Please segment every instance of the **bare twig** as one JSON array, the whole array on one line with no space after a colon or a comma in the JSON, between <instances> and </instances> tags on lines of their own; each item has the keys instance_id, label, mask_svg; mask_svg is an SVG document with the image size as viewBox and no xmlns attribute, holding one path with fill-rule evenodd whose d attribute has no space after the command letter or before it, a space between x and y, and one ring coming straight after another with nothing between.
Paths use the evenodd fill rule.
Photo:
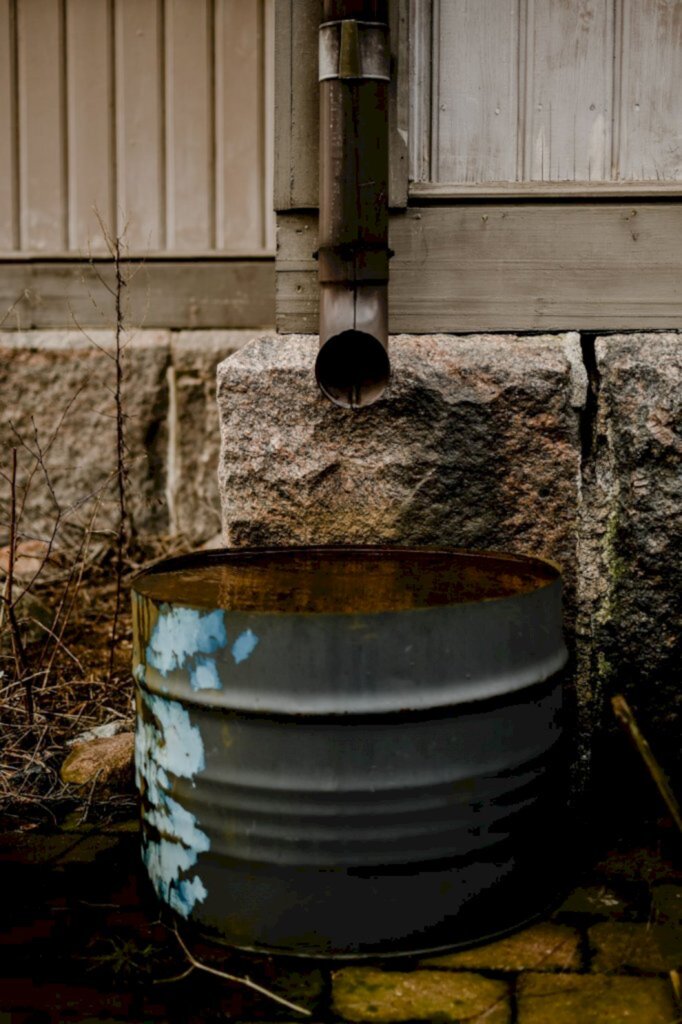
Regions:
<instances>
[{"instance_id":1,"label":"bare twig","mask_svg":"<svg viewBox=\"0 0 682 1024\"><path fill-rule=\"evenodd\" d=\"M88 528L84 533L81 539L78 551L74 560L56 612L52 624L52 631L56 634L58 643L53 646L45 672L50 673L59 647L62 643L64 634L72 612L81 584L86 565L86 557L94 523L99 512L100 500L99 497L95 503ZM76 585L72 588L72 584L77 571Z\"/></svg>"},{"instance_id":2,"label":"bare twig","mask_svg":"<svg viewBox=\"0 0 682 1024\"><path fill-rule=\"evenodd\" d=\"M195 967L192 963L188 968L179 974L165 978L153 980L153 984L165 984L178 982L183 980L194 972Z\"/></svg>"},{"instance_id":3,"label":"bare twig","mask_svg":"<svg viewBox=\"0 0 682 1024\"><path fill-rule=\"evenodd\" d=\"M33 617L31 620L35 626L51 637L55 641L56 646L63 650L67 657L71 659L77 667L81 673L85 672L79 659L63 642L60 637L56 635L52 629ZM36 673L40 675L44 673Z\"/></svg>"},{"instance_id":4,"label":"bare twig","mask_svg":"<svg viewBox=\"0 0 682 1024\"><path fill-rule=\"evenodd\" d=\"M183 940L176 926L174 930L177 939L190 965L186 971L174 977L156 980L156 984L173 982L181 980L186 977L194 970L200 970L222 979L247 987L272 1000L292 1010L305 1016L312 1016L312 1012L306 1008L294 1003L254 982L246 976L236 976L205 964L197 959L191 952Z\"/></svg>"},{"instance_id":5,"label":"bare twig","mask_svg":"<svg viewBox=\"0 0 682 1024\"><path fill-rule=\"evenodd\" d=\"M92 780L87 799L79 820L79 824L83 824L86 822L91 805L96 786L103 768L99 768L95 773Z\"/></svg>"},{"instance_id":6,"label":"bare twig","mask_svg":"<svg viewBox=\"0 0 682 1024\"><path fill-rule=\"evenodd\" d=\"M123 271L121 234L113 236L107 229L99 213L95 211L104 238L114 265L115 287L112 293L115 301L115 383L114 394L116 429L116 468L118 503L118 515L115 568L116 591L111 633L108 678L110 682L113 677L123 590L124 560L128 530L126 441L125 436L125 418L123 398L123 364L124 330L123 291L127 284Z\"/></svg>"},{"instance_id":7,"label":"bare twig","mask_svg":"<svg viewBox=\"0 0 682 1024\"><path fill-rule=\"evenodd\" d=\"M17 449L12 447L12 458L10 494L10 527L7 582L3 602L6 608L17 675L22 681L24 689L26 709L29 722L32 726L34 719L33 685L30 675L29 663L16 614L16 603L13 597L13 588L17 539L17 491L16 487L17 469Z\"/></svg>"},{"instance_id":8,"label":"bare twig","mask_svg":"<svg viewBox=\"0 0 682 1024\"><path fill-rule=\"evenodd\" d=\"M13 302L0 319L0 329L19 304L21 302L28 297L28 290L25 289L17 299Z\"/></svg>"},{"instance_id":9,"label":"bare twig","mask_svg":"<svg viewBox=\"0 0 682 1024\"><path fill-rule=\"evenodd\" d=\"M615 695L611 701L613 710L617 719L627 732L641 757L665 804L678 830L682 833L682 813L677 799L664 772L641 731L633 713L624 695Z\"/></svg>"}]
</instances>

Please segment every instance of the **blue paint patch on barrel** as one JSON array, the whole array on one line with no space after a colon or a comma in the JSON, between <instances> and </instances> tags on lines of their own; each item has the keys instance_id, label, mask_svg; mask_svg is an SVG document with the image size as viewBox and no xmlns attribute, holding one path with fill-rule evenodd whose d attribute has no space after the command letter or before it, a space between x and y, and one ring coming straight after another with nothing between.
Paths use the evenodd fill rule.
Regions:
<instances>
[{"instance_id":1,"label":"blue paint patch on barrel","mask_svg":"<svg viewBox=\"0 0 682 1024\"><path fill-rule=\"evenodd\" d=\"M222 610L216 610L205 613L192 608L178 607L163 604L151 635L147 649L147 662L165 677L172 671L184 667L188 659L199 654L211 654L227 645L227 637Z\"/></svg>"},{"instance_id":2,"label":"blue paint patch on barrel","mask_svg":"<svg viewBox=\"0 0 682 1024\"><path fill-rule=\"evenodd\" d=\"M191 779L205 767L204 747L199 729L192 725L188 712L177 702L160 697L140 689L144 713L138 715L135 747L136 781L143 798L143 818L146 825L143 860L158 896L183 917L188 917L197 902L204 902L208 892L199 876L183 877L196 865L199 854L210 849L209 837L198 826L195 815L172 797L172 777Z\"/></svg>"},{"instance_id":3,"label":"blue paint patch on barrel","mask_svg":"<svg viewBox=\"0 0 682 1024\"><path fill-rule=\"evenodd\" d=\"M212 689L216 690L221 688L221 683L215 661L208 657L198 656L190 672L190 685L194 691Z\"/></svg>"},{"instance_id":4,"label":"blue paint patch on barrel","mask_svg":"<svg viewBox=\"0 0 682 1024\"><path fill-rule=\"evenodd\" d=\"M235 663L239 664L249 658L255 649L259 641L259 637L249 628L239 635L232 647L232 653Z\"/></svg>"}]
</instances>

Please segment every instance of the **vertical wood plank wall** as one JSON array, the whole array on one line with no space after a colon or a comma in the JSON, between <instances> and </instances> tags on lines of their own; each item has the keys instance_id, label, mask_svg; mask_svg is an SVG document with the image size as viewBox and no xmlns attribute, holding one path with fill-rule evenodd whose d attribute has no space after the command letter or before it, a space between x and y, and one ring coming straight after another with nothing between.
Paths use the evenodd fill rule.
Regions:
<instances>
[{"instance_id":1,"label":"vertical wood plank wall","mask_svg":"<svg viewBox=\"0 0 682 1024\"><path fill-rule=\"evenodd\" d=\"M277 47L275 129L276 146L274 200L276 211L317 208L319 191L318 171L319 143L318 41L320 18L320 0L277 0L275 37ZM389 90L389 205L394 208L406 207L408 195L408 161L409 79L406 73L408 64L409 0L389 0L389 24L392 72Z\"/></svg>"},{"instance_id":2,"label":"vertical wood plank wall","mask_svg":"<svg viewBox=\"0 0 682 1024\"><path fill-rule=\"evenodd\" d=\"M274 216L272 212L272 132L274 97L274 0L0 0L0 255L80 255L105 251L98 215L109 232L125 232L128 249L135 254L198 255L216 253L239 256L268 254L274 252Z\"/></svg>"},{"instance_id":3,"label":"vertical wood plank wall","mask_svg":"<svg viewBox=\"0 0 682 1024\"><path fill-rule=\"evenodd\" d=\"M13 24L14 12L11 0L0 0L0 24L4 28L0 33L0 250L10 250L15 248L18 235L18 224L16 220L18 213L16 176L18 164L16 145L15 98L12 87L15 79L15 47L16 35Z\"/></svg>"},{"instance_id":4,"label":"vertical wood plank wall","mask_svg":"<svg viewBox=\"0 0 682 1024\"><path fill-rule=\"evenodd\" d=\"M518 98L517 42L519 31L519 11L516 3L499 4L498 0L479 0L476 4L455 0L455 3L433 4L433 39L438 42L433 48L432 86L431 157L433 180L444 181L479 182L483 180L507 180L516 178L516 158L515 145Z\"/></svg>"},{"instance_id":5,"label":"vertical wood plank wall","mask_svg":"<svg viewBox=\"0 0 682 1024\"><path fill-rule=\"evenodd\" d=\"M428 105L432 116L412 118L419 130L410 134L411 166L414 180L478 185L487 182L674 182L682 179L682 2L675 0L412 0L412 33L417 40L431 29L423 58L411 67L411 106L418 112Z\"/></svg>"}]
</instances>

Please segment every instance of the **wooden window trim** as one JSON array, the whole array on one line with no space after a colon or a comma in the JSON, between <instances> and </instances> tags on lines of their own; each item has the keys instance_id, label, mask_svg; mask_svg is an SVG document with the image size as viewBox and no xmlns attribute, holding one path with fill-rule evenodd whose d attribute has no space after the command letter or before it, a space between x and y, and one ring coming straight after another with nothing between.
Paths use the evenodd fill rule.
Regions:
<instances>
[{"instance_id":1,"label":"wooden window trim","mask_svg":"<svg viewBox=\"0 0 682 1024\"><path fill-rule=\"evenodd\" d=\"M490 199L498 200L581 199L614 199L625 201L629 199L653 199L682 197L682 182L494 182L483 184L467 184L412 181L409 186L409 201L415 204L436 201L460 201Z\"/></svg>"}]
</instances>

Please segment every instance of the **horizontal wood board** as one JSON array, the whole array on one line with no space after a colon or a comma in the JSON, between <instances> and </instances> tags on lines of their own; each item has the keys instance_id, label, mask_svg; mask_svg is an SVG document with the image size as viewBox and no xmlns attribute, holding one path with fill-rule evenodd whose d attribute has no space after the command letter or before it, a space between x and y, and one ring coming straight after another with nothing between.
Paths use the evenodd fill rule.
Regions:
<instances>
[{"instance_id":1,"label":"horizontal wood board","mask_svg":"<svg viewBox=\"0 0 682 1024\"><path fill-rule=\"evenodd\" d=\"M131 263L129 268L135 271L125 290L126 324L133 327L198 328L257 328L271 326L274 321L274 259L214 261L148 261L142 264ZM92 266L82 262L26 260L20 262L0 262L0 329L5 330L93 328L114 326L113 271L110 263L98 262Z\"/></svg>"},{"instance_id":2,"label":"horizontal wood board","mask_svg":"<svg viewBox=\"0 0 682 1024\"><path fill-rule=\"evenodd\" d=\"M603 203L575 202L517 203L412 207L391 216L389 241L396 254L390 264L389 325L391 333L556 330L682 329L682 204L673 202ZM316 247L316 216L310 212L279 216L279 250L277 262L277 327L282 333L317 332L318 316L317 264L311 256Z\"/></svg>"}]
</instances>

